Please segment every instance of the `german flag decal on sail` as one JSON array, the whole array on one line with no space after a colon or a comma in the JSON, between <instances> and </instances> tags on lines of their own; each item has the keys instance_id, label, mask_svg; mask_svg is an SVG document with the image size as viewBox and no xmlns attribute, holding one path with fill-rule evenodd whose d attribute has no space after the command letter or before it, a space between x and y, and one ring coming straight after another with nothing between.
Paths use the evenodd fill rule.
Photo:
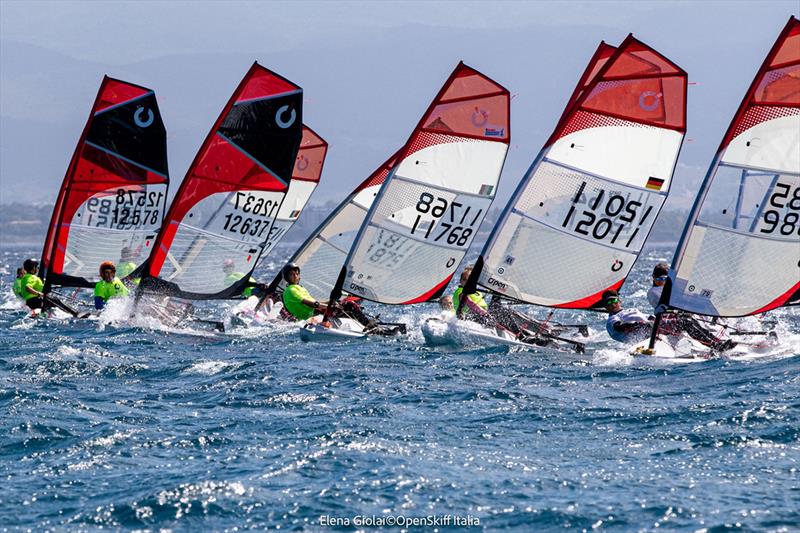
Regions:
<instances>
[{"instance_id":1,"label":"german flag decal on sail","mask_svg":"<svg viewBox=\"0 0 800 533\"><path fill-rule=\"evenodd\" d=\"M665 180L663 179L653 177L649 177L646 186L647 189L656 190L661 190Z\"/></svg>"}]
</instances>

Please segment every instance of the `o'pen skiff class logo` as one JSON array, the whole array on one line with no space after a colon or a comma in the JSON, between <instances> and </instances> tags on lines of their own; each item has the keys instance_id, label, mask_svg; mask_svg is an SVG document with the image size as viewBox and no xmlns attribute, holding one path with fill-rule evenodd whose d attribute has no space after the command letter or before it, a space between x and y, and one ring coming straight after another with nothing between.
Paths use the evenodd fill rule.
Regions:
<instances>
[{"instance_id":1,"label":"o'pen skiff class logo","mask_svg":"<svg viewBox=\"0 0 800 533\"><path fill-rule=\"evenodd\" d=\"M658 92L650 91L646 91L641 93L639 99L639 105L643 110L648 111L654 111L658 106L664 93Z\"/></svg>"},{"instance_id":2,"label":"o'pen skiff class logo","mask_svg":"<svg viewBox=\"0 0 800 533\"><path fill-rule=\"evenodd\" d=\"M288 120L283 120L282 116L285 112L289 111L289 105L284 105L279 108L276 113L275 118L276 123L280 128L285 129L289 128L296 120L296 111L293 109L290 110L290 116Z\"/></svg>"},{"instance_id":3,"label":"o'pen skiff class logo","mask_svg":"<svg viewBox=\"0 0 800 533\"><path fill-rule=\"evenodd\" d=\"M154 121L155 116L151 109L147 108L143 106L139 106L136 110L134 114L134 121L136 125L140 127L145 128L149 127ZM147 114L147 119L142 119L142 116L145 111Z\"/></svg>"},{"instance_id":4,"label":"o'pen skiff class logo","mask_svg":"<svg viewBox=\"0 0 800 533\"><path fill-rule=\"evenodd\" d=\"M489 114L484 110L475 107L471 117L471 121L473 125L479 128L483 126L488 122Z\"/></svg>"}]
</instances>

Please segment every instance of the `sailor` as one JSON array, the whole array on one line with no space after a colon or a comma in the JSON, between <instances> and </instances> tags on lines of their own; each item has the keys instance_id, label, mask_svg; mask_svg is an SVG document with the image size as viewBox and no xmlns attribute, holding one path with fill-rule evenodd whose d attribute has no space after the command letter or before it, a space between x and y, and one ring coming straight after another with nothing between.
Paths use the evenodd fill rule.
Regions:
<instances>
[{"instance_id":1,"label":"sailor","mask_svg":"<svg viewBox=\"0 0 800 533\"><path fill-rule=\"evenodd\" d=\"M126 246L121 249L120 255L120 259L117 265L117 273L121 280L125 278L136 269L136 263L132 260L135 259L135 255L130 248Z\"/></svg>"},{"instance_id":2,"label":"sailor","mask_svg":"<svg viewBox=\"0 0 800 533\"><path fill-rule=\"evenodd\" d=\"M103 309L108 300L112 298L128 296L129 292L128 289L116 275L116 268L113 262L107 261L100 265L99 273L101 277L100 281L96 283L94 290L94 304L96 309Z\"/></svg>"},{"instance_id":3,"label":"sailor","mask_svg":"<svg viewBox=\"0 0 800 533\"><path fill-rule=\"evenodd\" d=\"M24 261L23 266L25 273L20 284L22 287L22 296L27 306L33 310L40 309L43 307L44 297L43 289L44 285L43 281L37 276L39 263L34 259L28 259Z\"/></svg>"},{"instance_id":4,"label":"sailor","mask_svg":"<svg viewBox=\"0 0 800 533\"><path fill-rule=\"evenodd\" d=\"M300 280L300 267L294 263L289 263L282 268L282 275L287 285L283 292L283 308L280 315L285 319L294 321L299 320L308 320L315 316L326 312L327 307L314 299L306 289L299 284Z\"/></svg>"},{"instance_id":5,"label":"sailor","mask_svg":"<svg viewBox=\"0 0 800 533\"><path fill-rule=\"evenodd\" d=\"M12 288L13 294L23 300L25 299L24 294L22 281L25 274L24 268L18 268L16 272L16 277L13 283Z\"/></svg>"},{"instance_id":6,"label":"sailor","mask_svg":"<svg viewBox=\"0 0 800 533\"><path fill-rule=\"evenodd\" d=\"M230 286L234 284L245 276L245 274L235 270L235 262L231 259L225 259L222 270L226 275L224 281L226 286ZM248 286L243 289L241 293L243 297L248 298L253 295L254 286ZM257 283L253 277L249 277L249 282L253 284Z\"/></svg>"},{"instance_id":7,"label":"sailor","mask_svg":"<svg viewBox=\"0 0 800 533\"><path fill-rule=\"evenodd\" d=\"M463 305L462 312L462 316L471 320L480 319L488 316L488 305L479 291L476 291L468 295ZM464 286L465 286L473 270L471 265L464 268L460 277L459 285L452 296L453 308L458 313L460 304ZM480 322L482 320L475 320Z\"/></svg>"},{"instance_id":8,"label":"sailor","mask_svg":"<svg viewBox=\"0 0 800 533\"><path fill-rule=\"evenodd\" d=\"M647 294L647 298L654 310L658 307L660 300L662 291L666 281L668 278L669 266L665 263L658 263L654 268L652 274L652 285Z\"/></svg>"},{"instance_id":9,"label":"sailor","mask_svg":"<svg viewBox=\"0 0 800 533\"><path fill-rule=\"evenodd\" d=\"M648 337L651 331L652 325L650 318L637 309L633 308L623 309L621 303L618 292L614 290L606 290L602 296L602 301L605 308L609 315L606 324L606 329L611 338L617 341L622 342L641 341Z\"/></svg>"},{"instance_id":10,"label":"sailor","mask_svg":"<svg viewBox=\"0 0 800 533\"><path fill-rule=\"evenodd\" d=\"M725 350L735 347L736 343L730 340L721 340L700 321L687 313L670 311L662 315L662 320L659 331L668 335L678 335L685 334L697 341L716 350ZM662 290L668 278L669 266L665 263L659 263L653 268L652 279L653 285L647 293L647 299L656 311L660 302Z\"/></svg>"},{"instance_id":11,"label":"sailor","mask_svg":"<svg viewBox=\"0 0 800 533\"><path fill-rule=\"evenodd\" d=\"M445 295L440 298L438 302L440 306L442 312L448 313L452 315L455 311L453 303L453 297L449 295Z\"/></svg>"},{"instance_id":12,"label":"sailor","mask_svg":"<svg viewBox=\"0 0 800 533\"><path fill-rule=\"evenodd\" d=\"M486 327L508 331L519 339L527 339L537 331L543 333L549 330L546 324L532 319L520 313L500 304L500 300L493 297L491 305L487 303L480 292L476 291L468 296L463 305L461 311L463 318L476 322ZM459 287L455 291L453 295L453 309L457 313L463 292L463 288L472 273L473 267L468 265L461 274Z\"/></svg>"}]
</instances>

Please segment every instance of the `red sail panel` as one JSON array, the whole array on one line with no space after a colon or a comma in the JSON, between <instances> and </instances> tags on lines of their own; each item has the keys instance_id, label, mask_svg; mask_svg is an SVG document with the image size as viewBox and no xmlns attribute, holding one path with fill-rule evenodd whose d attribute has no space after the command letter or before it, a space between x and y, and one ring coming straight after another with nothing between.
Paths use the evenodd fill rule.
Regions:
<instances>
[{"instance_id":1,"label":"red sail panel","mask_svg":"<svg viewBox=\"0 0 800 533\"><path fill-rule=\"evenodd\" d=\"M304 125L301 142L293 172L292 180L303 180L319 183L321 176L324 162L328 148L328 143L325 141L310 128Z\"/></svg>"},{"instance_id":2,"label":"red sail panel","mask_svg":"<svg viewBox=\"0 0 800 533\"><path fill-rule=\"evenodd\" d=\"M408 152L403 156L407 156L420 149L440 142L431 138L424 132L487 140L502 140L508 142L509 136L510 100L505 89L487 77L462 63L454 72L420 122L417 129L407 145Z\"/></svg>"},{"instance_id":3,"label":"red sail panel","mask_svg":"<svg viewBox=\"0 0 800 533\"><path fill-rule=\"evenodd\" d=\"M797 87L800 79L800 21L792 16L759 70L722 141L719 151L725 149L734 137L761 123L795 111L785 109L800 107L800 92Z\"/></svg>"},{"instance_id":4,"label":"red sail panel","mask_svg":"<svg viewBox=\"0 0 800 533\"><path fill-rule=\"evenodd\" d=\"M580 78L571 96L559 121L559 123L571 112L585 90L594 80L596 76L607 62L613 55L617 48L602 41L590 60L584 72Z\"/></svg>"},{"instance_id":5,"label":"red sail panel","mask_svg":"<svg viewBox=\"0 0 800 533\"><path fill-rule=\"evenodd\" d=\"M228 298L240 294L265 246L298 162L297 157L302 137L302 91L297 85L255 63L239 84L212 128L189 169L169 210L155 247L148 261L147 274L161 291L190 298Z\"/></svg>"},{"instance_id":6,"label":"red sail panel","mask_svg":"<svg viewBox=\"0 0 800 533\"><path fill-rule=\"evenodd\" d=\"M601 45L593 60L584 76L588 80L584 87L581 83L574 93L577 99L568 109L547 144L551 145L558 139L582 129L613 124L638 124L673 129L685 133L685 119L687 75L682 69L653 49L629 35L615 51Z\"/></svg>"},{"instance_id":7,"label":"red sail panel","mask_svg":"<svg viewBox=\"0 0 800 533\"><path fill-rule=\"evenodd\" d=\"M168 183L166 135L153 90L105 76L62 184L45 241L42 258L42 269L47 285L91 286L98 275L99 264L104 261L125 262L125 270L120 272L122 278L147 257L155 233L160 226L166 201Z\"/></svg>"}]
</instances>

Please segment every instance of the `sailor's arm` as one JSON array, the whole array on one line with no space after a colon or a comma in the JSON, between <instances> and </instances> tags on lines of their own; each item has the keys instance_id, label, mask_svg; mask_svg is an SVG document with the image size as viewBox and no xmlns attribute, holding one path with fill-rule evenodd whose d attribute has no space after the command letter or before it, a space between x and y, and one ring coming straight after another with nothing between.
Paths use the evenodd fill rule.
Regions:
<instances>
[{"instance_id":1,"label":"sailor's arm","mask_svg":"<svg viewBox=\"0 0 800 533\"><path fill-rule=\"evenodd\" d=\"M327 306L322 303L315 300L304 299L300 301L302 304L307 306L313 308L316 312L323 313L327 311Z\"/></svg>"},{"instance_id":2,"label":"sailor's arm","mask_svg":"<svg viewBox=\"0 0 800 533\"><path fill-rule=\"evenodd\" d=\"M31 293L41 297L45 296L44 295L44 293L37 290L30 285L28 285L24 288Z\"/></svg>"}]
</instances>

